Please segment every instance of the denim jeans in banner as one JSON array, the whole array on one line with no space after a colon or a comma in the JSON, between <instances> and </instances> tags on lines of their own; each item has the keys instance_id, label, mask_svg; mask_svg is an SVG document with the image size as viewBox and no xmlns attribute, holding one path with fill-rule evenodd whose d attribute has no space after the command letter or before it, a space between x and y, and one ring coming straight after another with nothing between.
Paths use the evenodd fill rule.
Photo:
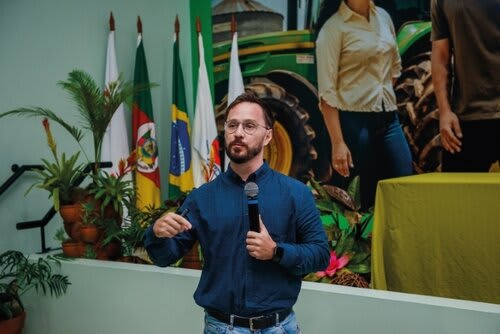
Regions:
<instances>
[{"instance_id":1,"label":"denim jeans in banner","mask_svg":"<svg viewBox=\"0 0 500 334\"><path fill-rule=\"evenodd\" d=\"M408 144L401 128L398 116L396 111L369 112L339 111L339 117L344 140L351 153L354 166L350 171L350 178L345 178L334 172L333 184L346 190L349 183L355 175L360 175L360 184L362 211L365 211L374 205L377 182L383 179L409 175L413 174L412 157Z\"/></svg>"},{"instance_id":2,"label":"denim jeans in banner","mask_svg":"<svg viewBox=\"0 0 500 334\"><path fill-rule=\"evenodd\" d=\"M205 313L205 325L204 334L300 334L301 332L298 326L295 314L293 311L277 326L273 326L268 328L251 331L249 328L233 326L220 321L216 319Z\"/></svg>"}]
</instances>

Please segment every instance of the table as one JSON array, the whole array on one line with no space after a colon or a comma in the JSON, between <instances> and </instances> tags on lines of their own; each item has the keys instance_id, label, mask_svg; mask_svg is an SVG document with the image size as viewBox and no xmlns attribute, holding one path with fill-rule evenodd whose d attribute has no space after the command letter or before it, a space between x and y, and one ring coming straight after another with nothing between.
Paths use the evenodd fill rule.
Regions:
<instances>
[{"instance_id":1,"label":"table","mask_svg":"<svg viewBox=\"0 0 500 334\"><path fill-rule=\"evenodd\" d=\"M430 173L383 180L378 183L375 206L372 246L372 285L376 289L470 300L500 304L500 173Z\"/></svg>"}]
</instances>

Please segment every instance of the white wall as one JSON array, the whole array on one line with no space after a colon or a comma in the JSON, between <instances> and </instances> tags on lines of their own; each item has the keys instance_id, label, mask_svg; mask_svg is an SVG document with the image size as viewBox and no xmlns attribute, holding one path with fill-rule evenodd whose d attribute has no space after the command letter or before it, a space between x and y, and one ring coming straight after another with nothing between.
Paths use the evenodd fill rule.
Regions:
<instances>
[{"instance_id":1,"label":"white wall","mask_svg":"<svg viewBox=\"0 0 500 334\"><path fill-rule=\"evenodd\" d=\"M72 284L66 295L59 299L43 298L32 296L24 298L28 315L25 334L64 334L109 333L131 334L142 333L154 334L177 333L201 333L203 326L203 310L195 304L192 297L199 279L200 271L180 268L161 268L150 265L127 264L114 262L80 259L63 262L62 272L68 276ZM500 305L413 295L308 282L304 282L295 310L303 333L312 334L326 333L415 334L427 333L446 334L500 334Z\"/></svg>"}]
</instances>

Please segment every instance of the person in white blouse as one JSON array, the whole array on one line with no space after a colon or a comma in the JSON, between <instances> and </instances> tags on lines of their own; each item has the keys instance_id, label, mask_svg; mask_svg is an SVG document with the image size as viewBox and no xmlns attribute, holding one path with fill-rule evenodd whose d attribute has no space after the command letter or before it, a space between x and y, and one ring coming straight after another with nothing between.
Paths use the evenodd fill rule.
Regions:
<instances>
[{"instance_id":1,"label":"person in white blouse","mask_svg":"<svg viewBox=\"0 0 500 334\"><path fill-rule=\"evenodd\" d=\"M345 189L352 178L359 174L360 180L362 209L367 210L374 205L376 186L379 180L386 178L411 175L413 171L411 153L399 123L393 83L400 74L401 68L401 61L396 43L394 26L388 13L369 0L347 0L343 1L325 0L322 15L329 11L331 14L321 27L317 27L318 35L316 42L316 49L319 103L332 144L331 161L335 172L331 182Z\"/></svg>"}]
</instances>

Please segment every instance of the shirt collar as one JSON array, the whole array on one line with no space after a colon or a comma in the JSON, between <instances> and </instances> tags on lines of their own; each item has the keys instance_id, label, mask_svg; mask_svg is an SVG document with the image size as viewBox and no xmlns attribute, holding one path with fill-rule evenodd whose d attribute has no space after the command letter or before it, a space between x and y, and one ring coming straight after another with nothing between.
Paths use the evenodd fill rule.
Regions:
<instances>
[{"instance_id":1,"label":"shirt collar","mask_svg":"<svg viewBox=\"0 0 500 334\"><path fill-rule=\"evenodd\" d=\"M267 172L271 170L267 162L263 161L265 162L253 173L249 176L247 181L255 181L259 180L264 177L264 176ZM229 178L236 181L243 183L244 183L239 175L235 173L232 169L230 165L229 165L227 170L226 172Z\"/></svg>"},{"instance_id":2,"label":"shirt collar","mask_svg":"<svg viewBox=\"0 0 500 334\"><path fill-rule=\"evenodd\" d=\"M345 2L346 1L341 1L340 7L339 8L339 12L342 17L344 21L344 22L348 21L351 17L355 15L355 12L354 12L349 8ZM372 15L376 9L373 1L370 1L370 14Z\"/></svg>"}]
</instances>

